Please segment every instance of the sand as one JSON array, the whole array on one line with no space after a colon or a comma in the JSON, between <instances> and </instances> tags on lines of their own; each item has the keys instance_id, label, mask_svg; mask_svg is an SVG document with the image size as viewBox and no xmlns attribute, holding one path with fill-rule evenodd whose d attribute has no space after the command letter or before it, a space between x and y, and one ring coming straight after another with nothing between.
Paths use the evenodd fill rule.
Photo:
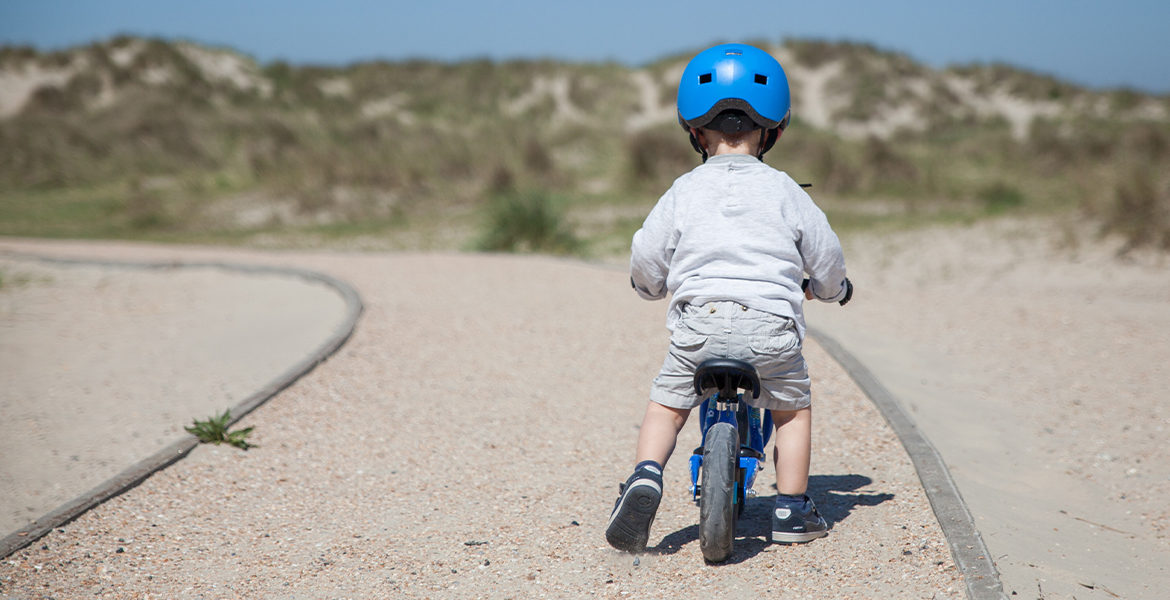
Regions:
<instances>
[{"instance_id":1,"label":"sand","mask_svg":"<svg viewBox=\"0 0 1170 600\"><path fill-rule=\"evenodd\" d=\"M668 495L651 537L652 550L637 563L605 546L602 531L617 485L628 468L642 402L664 347L663 306L633 297L621 269L536 257L396 254L280 253L124 244L77 244L0 240L0 248L116 259L219 260L309 267L347 280L358 289L368 307L354 337L338 354L247 418L261 447L248 452L208 446L0 563L0 593L15 597L485 597L749 597L782 589L782 597L961 598L965 588L902 447L852 381L812 342L807 345L817 403L812 489L833 525L831 536L800 548L764 544L768 488L748 510L730 566L704 566L696 540L697 509L687 500L683 456L695 442L689 427L667 472ZM1170 457L1164 443L1170 415L1160 398L1170 383L1170 273L1159 257L1116 258L1114 245L1087 240L1072 246L1066 230L1034 220L845 239L857 295L847 308L818 304L808 319L859 357L900 400L946 461L1002 574L1005 593L1022 598L1160 598L1170 585L1167 539Z\"/></svg>"},{"instance_id":2,"label":"sand","mask_svg":"<svg viewBox=\"0 0 1170 600\"><path fill-rule=\"evenodd\" d=\"M323 285L288 276L234 272L208 267L153 270L52 263L0 257L5 286L0 292L0 375L0 490L0 531L9 533L97 485L184 435L182 427L232 408L309 353L328 337L345 313L340 296Z\"/></svg>"},{"instance_id":3,"label":"sand","mask_svg":"<svg viewBox=\"0 0 1170 600\"><path fill-rule=\"evenodd\" d=\"M806 348L819 396L812 492L834 528L828 537L803 547L766 544L768 511L776 490L764 483L744 514L730 563L717 567L704 565L697 543L698 510L689 498L684 457L697 442L697 431L687 428L666 477L667 496L653 528L650 551L637 559L609 548L602 535L618 486L631 467L637 423L667 340L663 303L644 302L633 295L621 269L539 257L393 254L271 253L122 244L62 244L3 241L0 246L38 252L120 258L286 264L324 271L355 285L366 307L353 337L338 353L243 420L259 447L246 452L223 446L200 446L186 458L0 562L0 594L13 597L316 598L752 597L781 591L795 597L962 598L965 587L907 455L877 412L844 372L812 342Z\"/></svg>"},{"instance_id":4,"label":"sand","mask_svg":"<svg viewBox=\"0 0 1170 600\"><path fill-rule=\"evenodd\" d=\"M1116 243L1098 241L1089 232L1038 220L1006 220L968 228L949 227L898 235L860 237L847 242L850 272L859 292L847 310L814 310L809 317L858 356L904 404L941 453L962 492L1002 576L1005 592L1031 598L1162 598L1170 587L1170 449L1166 444L1170 413L1163 397L1170 384L1170 274L1164 257L1136 256L1118 260Z\"/></svg>"}]
</instances>

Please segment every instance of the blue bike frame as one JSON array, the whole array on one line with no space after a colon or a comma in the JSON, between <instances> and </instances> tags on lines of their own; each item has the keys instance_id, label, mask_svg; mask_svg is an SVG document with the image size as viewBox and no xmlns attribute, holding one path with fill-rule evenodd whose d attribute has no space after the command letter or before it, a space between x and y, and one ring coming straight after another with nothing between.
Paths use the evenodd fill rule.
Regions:
<instances>
[{"instance_id":1,"label":"blue bike frame","mask_svg":"<svg viewBox=\"0 0 1170 600\"><path fill-rule=\"evenodd\" d=\"M762 469L761 463L764 448L770 439L773 428L771 411L763 411L744 402L742 393L738 395L738 401L733 409L730 403L717 402L717 393L706 398L700 407L700 425L701 438L700 445L690 457L691 487L693 499L697 500L700 494L699 480L702 463L702 449L705 444L707 432L714 424L722 422L730 424L740 432L740 448L738 460L739 476L738 480L743 482L743 488L735 490L737 494L743 493L743 497L734 499L735 504L741 503L743 499L754 494L752 490L757 473ZM739 425L740 420L746 420L747 426L742 429Z\"/></svg>"}]
</instances>

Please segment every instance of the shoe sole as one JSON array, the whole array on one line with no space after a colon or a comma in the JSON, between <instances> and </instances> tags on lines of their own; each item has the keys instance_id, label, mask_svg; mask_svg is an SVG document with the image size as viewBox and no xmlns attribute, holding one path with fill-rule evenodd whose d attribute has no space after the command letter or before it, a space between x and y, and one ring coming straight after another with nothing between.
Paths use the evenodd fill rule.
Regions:
<instances>
[{"instance_id":1,"label":"shoe sole","mask_svg":"<svg viewBox=\"0 0 1170 600\"><path fill-rule=\"evenodd\" d=\"M606 540L615 548L629 552L643 552L648 542L649 532L661 499L661 487L652 481L641 480L632 484L623 495L619 504L612 514L606 532Z\"/></svg>"},{"instance_id":2,"label":"shoe sole","mask_svg":"<svg viewBox=\"0 0 1170 600\"><path fill-rule=\"evenodd\" d=\"M806 543L827 535L829 531L824 531L797 533L777 531L772 531L772 542L789 544L794 543Z\"/></svg>"}]
</instances>

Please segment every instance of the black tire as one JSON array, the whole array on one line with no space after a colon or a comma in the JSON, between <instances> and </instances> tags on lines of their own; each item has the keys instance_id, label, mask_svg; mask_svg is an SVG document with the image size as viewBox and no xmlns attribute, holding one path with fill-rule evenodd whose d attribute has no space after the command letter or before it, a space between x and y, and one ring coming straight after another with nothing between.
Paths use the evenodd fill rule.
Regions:
<instances>
[{"instance_id":1,"label":"black tire","mask_svg":"<svg viewBox=\"0 0 1170 600\"><path fill-rule=\"evenodd\" d=\"M704 558L710 562L722 562L731 556L733 546L736 513L734 503L737 484L736 467L739 443L737 431L730 424L717 423L708 430L703 452L700 504L700 544Z\"/></svg>"}]
</instances>

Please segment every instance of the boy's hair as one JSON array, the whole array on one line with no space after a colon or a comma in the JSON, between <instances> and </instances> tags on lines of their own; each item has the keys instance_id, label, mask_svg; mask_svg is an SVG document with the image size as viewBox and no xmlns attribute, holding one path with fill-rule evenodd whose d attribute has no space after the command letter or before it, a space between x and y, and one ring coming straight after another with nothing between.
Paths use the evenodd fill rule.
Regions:
<instances>
[{"instance_id":1,"label":"boy's hair","mask_svg":"<svg viewBox=\"0 0 1170 600\"><path fill-rule=\"evenodd\" d=\"M758 123L742 110L728 109L720 112L705 122L694 125L700 128L719 131L726 134L737 134L742 132L757 131L765 127Z\"/></svg>"},{"instance_id":2,"label":"boy's hair","mask_svg":"<svg viewBox=\"0 0 1170 600\"><path fill-rule=\"evenodd\" d=\"M710 136L716 139L725 141L731 145L739 145L750 138L758 138L760 129L756 129L732 132L725 132L720 130L707 127L701 128L705 135Z\"/></svg>"},{"instance_id":3,"label":"boy's hair","mask_svg":"<svg viewBox=\"0 0 1170 600\"><path fill-rule=\"evenodd\" d=\"M735 130L729 131L711 126L716 124L712 123L700 128L709 145L716 146L721 142L733 147L750 146L757 143L757 154L762 155L761 150L765 149L768 131L761 128ZM702 148L696 138L692 134L691 139L693 146L700 146L700 151L703 155L705 161L707 154L706 149Z\"/></svg>"}]
</instances>

